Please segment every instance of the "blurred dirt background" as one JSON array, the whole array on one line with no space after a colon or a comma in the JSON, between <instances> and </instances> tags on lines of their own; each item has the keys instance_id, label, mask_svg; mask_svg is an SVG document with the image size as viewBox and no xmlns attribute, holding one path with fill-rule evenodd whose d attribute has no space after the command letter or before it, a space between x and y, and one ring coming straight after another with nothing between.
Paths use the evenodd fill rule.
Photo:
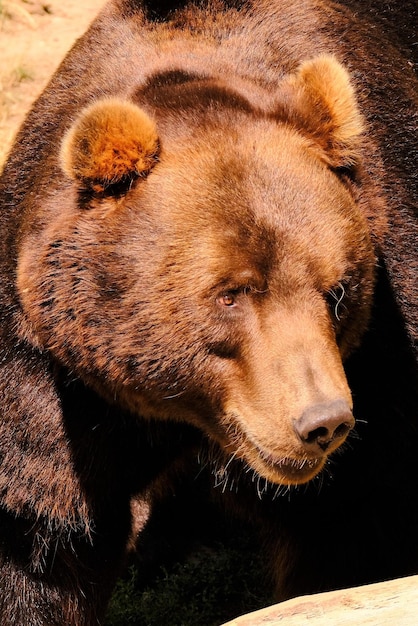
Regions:
<instances>
[{"instance_id":1,"label":"blurred dirt background","mask_svg":"<svg viewBox=\"0 0 418 626\"><path fill-rule=\"evenodd\" d=\"M84 31L107 0L0 0L0 171L17 130L31 105L47 83L50 77L74 42Z\"/></svg>"}]
</instances>

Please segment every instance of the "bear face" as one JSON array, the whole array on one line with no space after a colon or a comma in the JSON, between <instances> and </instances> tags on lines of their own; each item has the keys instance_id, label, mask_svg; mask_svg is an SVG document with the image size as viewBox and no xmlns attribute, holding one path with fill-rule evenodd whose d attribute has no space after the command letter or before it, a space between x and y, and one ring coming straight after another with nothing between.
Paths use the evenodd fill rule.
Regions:
<instances>
[{"instance_id":1,"label":"bear face","mask_svg":"<svg viewBox=\"0 0 418 626\"><path fill-rule=\"evenodd\" d=\"M198 426L230 454L272 482L295 485L312 479L323 467L330 453L342 444L353 425L352 400L341 361L357 345L366 326L371 303L375 258L365 217L359 207L356 177L361 168L359 148L363 124L347 73L333 57L319 57L301 65L296 73L286 77L272 102L257 109L243 86L235 90L193 75L172 82L173 98L166 80L163 98L151 81L135 93L132 102L117 99L99 101L84 110L64 138L61 154L62 166L68 178L66 188L52 192L22 239L18 268L18 287L25 318L21 326L24 337L47 351L109 399L144 417L183 420ZM206 107L195 105L206 94Z\"/></svg>"}]
</instances>

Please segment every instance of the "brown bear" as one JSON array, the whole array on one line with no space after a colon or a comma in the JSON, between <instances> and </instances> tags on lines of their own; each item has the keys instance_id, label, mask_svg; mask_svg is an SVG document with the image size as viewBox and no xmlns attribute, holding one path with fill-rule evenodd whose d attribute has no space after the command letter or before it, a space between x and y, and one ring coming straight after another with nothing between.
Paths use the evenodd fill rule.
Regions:
<instances>
[{"instance_id":1,"label":"brown bear","mask_svg":"<svg viewBox=\"0 0 418 626\"><path fill-rule=\"evenodd\" d=\"M240 483L233 506L254 519L267 543L278 598L418 571L418 549L413 543L418 524L418 507L411 496L417 478L416 373L416 248L416 77L405 47L396 48L397 31L374 30L345 5L319 1L206 2L188 5L112 0L67 57L23 125L1 179L1 449L0 488L1 498L0 613L2 625L89 625L100 623L131 534L131 499L137 497L150 507L207 446L218 478ZM342 455L330 457L353 431ZM290 498L279 498L281 488L292 490Z\"/></svg>"}]
</instances>

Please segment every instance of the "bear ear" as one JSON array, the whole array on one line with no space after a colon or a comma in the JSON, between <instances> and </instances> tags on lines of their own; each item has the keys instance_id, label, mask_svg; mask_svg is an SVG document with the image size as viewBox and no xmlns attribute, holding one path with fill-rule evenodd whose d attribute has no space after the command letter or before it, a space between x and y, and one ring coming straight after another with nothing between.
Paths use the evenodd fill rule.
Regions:
<instances>
[{"instance_id":1,"label":"bear ear","mask_svg":"<svg viewBox=\"0 0 418 626\"><path fill-rule=\"evenodd\" d=\"M159 141L155 124L145 111L132 103L116 99L106 99L97 102L83 110L65 136L61 148L61 163L64 171L70 178L80 181L85 185L100 189L122 182L133 177L147 174L156 163L159 150Z\"/></svg>"},{"instance_id":2,"label":"bear ear","mask_svg":"<svg viewBox=\"0 0 418 626\"><path fill-rule=\"evenodd\" d=\"M328 55L322 55L302 63L296 72L285 79L282 85L282 98L283 112L287 121L296 126L298 130L310 137L321 147L330 166L337 168L349 168L358 161L358 150L365 125L359 109L354 89L347 71L335 57Z\"/></svg>"}]
</instances>

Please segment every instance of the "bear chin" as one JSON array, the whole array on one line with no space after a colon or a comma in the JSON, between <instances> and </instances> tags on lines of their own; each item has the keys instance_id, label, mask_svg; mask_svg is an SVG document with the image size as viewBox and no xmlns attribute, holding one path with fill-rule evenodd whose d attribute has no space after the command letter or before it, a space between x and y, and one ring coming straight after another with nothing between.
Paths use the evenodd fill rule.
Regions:
<instances>
[{"instance_id":1,"label":"bear chin","mask_svg":"<svg viewBox=\"0 0 418 626\"><path fill-rule=\"evenodd\" d=\"M257 473L270 482L275 484L289 486L295 486L307 483L314 479L322 470L326 462L326 458L309 459L294 459L285 457L278 461L264 459L260 450L260 457L254 462L252 462L252 466L257 466L255 469Z\"/></svg>"}]
</instances>

